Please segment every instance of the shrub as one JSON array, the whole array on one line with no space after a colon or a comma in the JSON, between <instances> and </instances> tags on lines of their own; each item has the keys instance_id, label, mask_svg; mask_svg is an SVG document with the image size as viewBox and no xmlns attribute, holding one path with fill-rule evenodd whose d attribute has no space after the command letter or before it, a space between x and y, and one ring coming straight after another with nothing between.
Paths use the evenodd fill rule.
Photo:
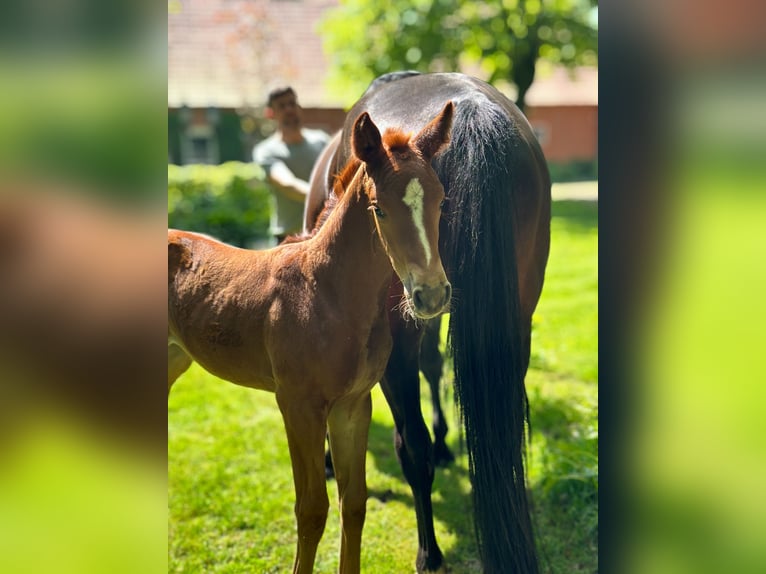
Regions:
<instances>
[{"instance_id":1,"label":"shrub","mask_svg":"<svg viewBox=\"0 0 766 574\"><path fill-rule=\"evenodd\" d=\"M219 165L192 165L182 166L168 165L168 226L174 228L205 233L227 243L247 248L257 241L269 237L269 224L271 209L270 193L262 168L254 164L237 162L229 162Z\"/></svg>"}]
</instances>

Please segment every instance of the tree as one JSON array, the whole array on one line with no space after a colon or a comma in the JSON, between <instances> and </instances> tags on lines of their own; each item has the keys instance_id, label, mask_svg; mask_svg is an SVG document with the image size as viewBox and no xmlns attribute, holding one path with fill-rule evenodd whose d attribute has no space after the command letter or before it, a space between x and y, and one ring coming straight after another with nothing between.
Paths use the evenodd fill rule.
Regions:
<instances>
[{"instance_id":1,"label":"tree","mask_svg":"<svg viewBox=\"0 0 766 574\"><path fill-rule=\"evenodd\" d=\"M339 7L329 11L320 26L325 38L325 48L331 59L330 85L340 95L348 95L351 104L375 77L386 72L409 69L425 72L456 71L478 66L491 84L509 82L517 88L517 105L524 110L526 95L534 80L538 60L542 59L571 67L581 64L595 64L597 56L597 26L593 18L598 0L497 0L486 2L467 2L463 0L342 0Z\"/></svg>"}]
</instances>

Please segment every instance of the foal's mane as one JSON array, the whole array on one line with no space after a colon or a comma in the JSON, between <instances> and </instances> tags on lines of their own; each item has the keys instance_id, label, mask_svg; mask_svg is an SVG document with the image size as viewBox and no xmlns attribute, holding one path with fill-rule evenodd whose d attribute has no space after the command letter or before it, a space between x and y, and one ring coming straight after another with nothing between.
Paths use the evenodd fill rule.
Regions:
<instances>
[{"instance_id":1,"label":"foal's mane","mask_svg":"<svg viewBox=\"0 0 766 574\"><path fill-rule=\"evenodd\" d=\"M340 174L336 175L334 179L332 192L325 201L322 209L311 232L311 236L315 235L324 225L338 204L343 195L348 188L362 163L359 159L354 156L350 160L346 165Z\"/></svg>"}]
</instances>

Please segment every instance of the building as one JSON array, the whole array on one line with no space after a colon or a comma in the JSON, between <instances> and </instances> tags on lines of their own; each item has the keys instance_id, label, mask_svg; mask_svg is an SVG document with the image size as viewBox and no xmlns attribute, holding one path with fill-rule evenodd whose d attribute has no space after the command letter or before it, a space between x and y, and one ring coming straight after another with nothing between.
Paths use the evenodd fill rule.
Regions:
<instances>
[{"instance_id":1,"label":"building","mask_svg":"<svg viewBox=\"0 0 766 574\"><path fill-rule=\"evenodd\" d=\"M346 111L329 95L322 82L328 65L316 27L324 10L337 6L337 0L263 0L248 2L225 0L175 0L168 3L168 119L169 161L173 163L219 163L231 160L249 161L252 146L267 134L270 126L262 120L263 99L271 86L287 83L295 88L304 109L305 124L331 133L342 126ZM547 75L540 72L527 95L527 113L552 167L572 165L595 172L597 157L598 99L598 71L594 68L580 68L574 75L560 68Z\"/></svg>"}]
</instances>

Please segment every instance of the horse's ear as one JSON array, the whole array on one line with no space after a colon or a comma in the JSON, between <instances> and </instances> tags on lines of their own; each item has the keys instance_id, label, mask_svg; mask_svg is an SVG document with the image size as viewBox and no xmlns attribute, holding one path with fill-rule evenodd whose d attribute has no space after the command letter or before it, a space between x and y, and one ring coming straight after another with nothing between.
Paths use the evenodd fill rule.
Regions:
<instances>
[{"instance_id":1,"label":"horse's ear","mask_svg":"<svg viewBox=\"0 0 766 574\"><path fill-rule=\"evenodd\" d=\"M366 163L370 163L379 158L382 151L382 144L380 132L377 127L373 122L368 113L364 111L357 119L354 124L352 132L352 148L354 153L357 158Z\"/></svg>"},{"instance_id":2,"label":"horse's ear","mask_svg":"<svg viewBox=\"0 0 766 574\"><path fill-rule=\"evenodd\" d=\"M413 142L415 147L420 150L423 155L426 159L430 159L444 147L449 143L454 109L453 101L449 101L438 116L436 117L419 132L415 137Z\"/></svg>"}]
</instances>

